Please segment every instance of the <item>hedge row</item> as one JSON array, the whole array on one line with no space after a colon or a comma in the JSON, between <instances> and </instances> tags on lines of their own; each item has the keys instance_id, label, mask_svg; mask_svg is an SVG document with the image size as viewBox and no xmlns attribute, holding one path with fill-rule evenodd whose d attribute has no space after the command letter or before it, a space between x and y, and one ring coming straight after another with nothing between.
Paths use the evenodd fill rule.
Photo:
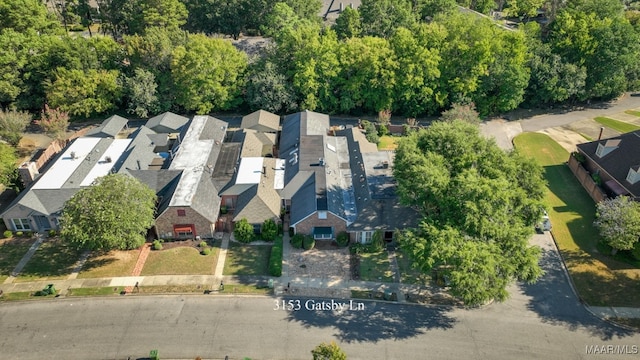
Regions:
<instances>
[{"instance_id":1,"label":"hedge row","mask_svg":"<svg viewBox=\"0 0 640 360\"><path fill-rule=\"evenodd\" d=\"M282 236L277 236L272 247L269 262L269 274L272 276L276 276L278 277L282 275L282 269L283 247L283 240Z\"/></svg>"}]
</instances>

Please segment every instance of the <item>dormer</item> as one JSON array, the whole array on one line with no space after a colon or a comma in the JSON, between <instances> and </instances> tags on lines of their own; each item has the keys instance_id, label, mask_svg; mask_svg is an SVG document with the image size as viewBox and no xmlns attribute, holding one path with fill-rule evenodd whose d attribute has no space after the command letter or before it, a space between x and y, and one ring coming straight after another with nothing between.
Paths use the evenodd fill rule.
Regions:
<instances>
[{"instance_id":1,"label":"dormer","mask_svg":"<svg viewBox=\"0 0 640 360\"><path fill-rule=\"evenodd\" d=\"M639 181L640 181L640 165L635 165L630 168L627 176L626 179L630 184L634 184Z\"/></svg>"},{"instance_id":2,"label":"dormer","mask_svg":"<svg viewBox=\"0 0 640 360\"><path fill-rule=\"evenodd\" d=\"M597 148L596 151L596 155L600 158L604 157L605 156L617 148L621 141L620 139L611 139L613 140L608 140L603 144L604 143L599 143Z\"/></svg>"}]
</instances>

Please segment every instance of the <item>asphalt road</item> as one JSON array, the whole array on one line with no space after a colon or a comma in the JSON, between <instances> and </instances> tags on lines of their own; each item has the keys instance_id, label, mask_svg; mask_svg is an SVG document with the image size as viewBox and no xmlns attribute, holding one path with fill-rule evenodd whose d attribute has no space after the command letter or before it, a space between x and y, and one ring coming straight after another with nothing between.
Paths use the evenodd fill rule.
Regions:
<instances>
[{"instance_id":1,"label":"asphalt road","mask_svg":"<svg viewBox=\"0 0 640 360\"><path fill-rule=\"evenodd\" d=\"M594 317L577 301L565 277L556 252L539 235L533 240L543 246L542 265L547 274L535 285L513 285L510 290L512 297L505 303L489 305L480 309L465 309L365 302L361 310L326 311L306 308L304 299L300 299L300 311L274 310L276 299L267 297L220 297L209 295L68 299L0 304L0 359L132 359L148 356L150 349L158 349L161 359L192 359L198 356L208 359L240 358L265 359L310 359L310 350L321 342L336 340L351 359L624 359L637 358L640 345L640 334L616 327ZM613 350L637 354L588 355L585 348L595 345L621 345Z\"/></svg>"}]
</instances>

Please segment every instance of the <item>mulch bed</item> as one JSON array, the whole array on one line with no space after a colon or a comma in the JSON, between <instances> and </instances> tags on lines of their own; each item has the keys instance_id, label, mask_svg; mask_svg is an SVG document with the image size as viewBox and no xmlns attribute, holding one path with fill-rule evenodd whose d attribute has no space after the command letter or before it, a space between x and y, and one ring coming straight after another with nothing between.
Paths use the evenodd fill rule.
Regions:
<instances>
[{"instance_id":1,"label":"mulch bed","mask_svg":"<svg viewBox=\"0 0 640 360\"><path fill-rule=\"evenodd\" d=\"M166 241L162 243L162 250L166 250L179 247L192 247L197 248L201 241L207 241L205 240L181 240L179 241L174 241L168 242Z\"/></svg>"},{"instance_id":2,"label":"mulch bed","mask_svg":"<svg viewBox=\"0 0 640 360\"><path fill-rule=\"evenodd\" d=\"M320 250L336 250L341 249L335 241L331 240L332 241L326 240L316 240L314 248Z\"/></svg>"}]
</instances>

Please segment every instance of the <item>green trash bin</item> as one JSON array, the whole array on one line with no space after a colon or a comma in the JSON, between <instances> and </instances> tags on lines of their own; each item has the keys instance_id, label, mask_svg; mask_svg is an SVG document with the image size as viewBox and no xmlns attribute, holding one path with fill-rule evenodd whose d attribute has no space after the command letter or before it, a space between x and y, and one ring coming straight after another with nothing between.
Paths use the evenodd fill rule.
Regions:
<instances>
[{"instance_id":1,"label":"green trash bin","mask_svg":"<svg viewBox=\"0 0 640 360\"><path fill-rule=\"evenodd\" d=\"M154 350L156 349L150 351L149 358L152 360L159 360L158 354L158 350Z\"/></svg>"}]
</instances>

